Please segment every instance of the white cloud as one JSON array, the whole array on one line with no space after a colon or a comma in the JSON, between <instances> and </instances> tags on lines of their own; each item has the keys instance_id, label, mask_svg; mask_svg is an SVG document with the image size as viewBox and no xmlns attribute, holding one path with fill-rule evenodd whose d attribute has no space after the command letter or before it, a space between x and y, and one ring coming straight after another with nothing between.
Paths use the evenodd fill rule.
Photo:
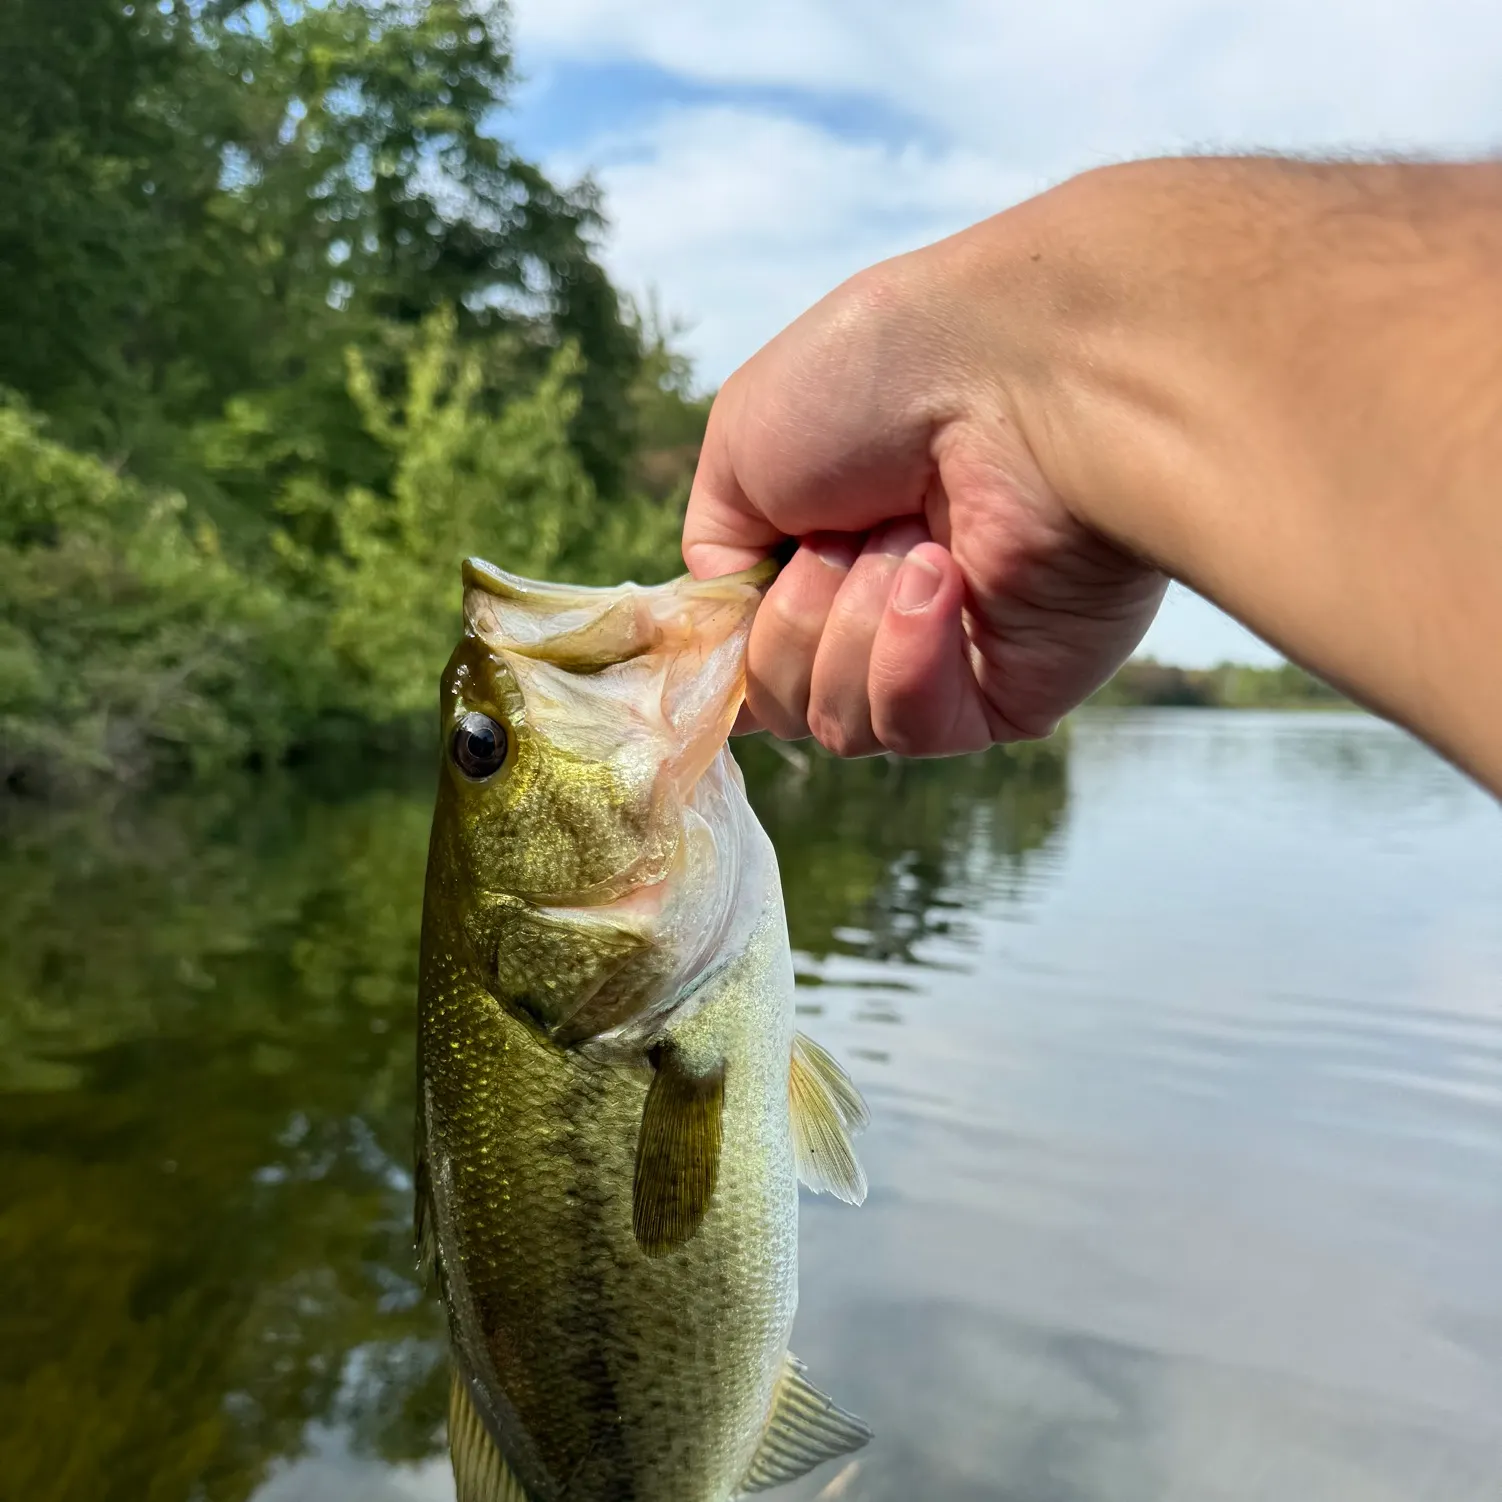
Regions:
<instances>
[{"instance_id":1,"label":"white cloud","mask_svg":"<svg viewBox=\"0 0 1502 1502\"><path fill-rule=\"evenodd\" d=\"M1502 9L1492 0L1115 0L930 0L920 9L905 0L641 0L516 0L516 30L523 56L638 61L706 82L780 85L867 94L950 133L955 141L1036 170L1060 163L1210 143L1327 146L1346 144L1480 146L1501 139L1496 103L1502 88Z\"/></svg>"},{"instance_id":2,"label":"white cloud","mask_svg":"<svg viewBox=\"0 0 1502 1502\"><path fill-rule=\"evenodd\" d=\"M828 289L865 265L941 235L990 212L998 201L1023 196L1033 185L966 151L933 152L917 146L900 148L840 139L808 124L758 111L720 107L668 111L641 134L614 142L594 157L561 164L566 172L592 164L605 188L612 229L603 251L612 270L628 288L660 288L666 311L691 321L685 342L707 379L716 381Z\"/></svg>"},{"instance_id":3,"label":"white cloud","mask_svg":"<svg viewBox=\"0 0 1502 1502\"><path fill-rule=\"evenodd\" d=\"M698 325L690 344L707 379L716 382L797 311L863 263L934 239L1076 170L1108 160L1163 151L1224 147L1425 149L1459 151L1502 142L1502 7L1493 0L1178 0L929 1L921 10L899 0L516 0L517 40L523 63L565 60L649 63L702 84L792 86L822 95L853 91L916 124L907 151L858 141L762 108L672 108L634 135L581 142L556 171L594 167L606 188L614 235L609 258L629 287L661 289L667 307Z\"/></svg>"}]
</instances>

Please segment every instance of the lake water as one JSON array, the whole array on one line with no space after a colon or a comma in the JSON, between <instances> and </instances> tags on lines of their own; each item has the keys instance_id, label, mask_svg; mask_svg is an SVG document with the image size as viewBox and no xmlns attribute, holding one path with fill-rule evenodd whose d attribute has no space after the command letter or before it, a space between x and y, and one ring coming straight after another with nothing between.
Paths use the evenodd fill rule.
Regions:
<instances>
[{"instance_id":1,"label":"lake water","mask_svg":"<svg viewBox=\"0 0 1502 1502\"><path fill-rule=\"evenodd\" d=\"M872 1192L860 1211L805 1197L797 1349L816 1380L877 1430L868 1450L779 1493L791 1502L1498 1502L1502 1497L1502 820L1497 805L1404 736L1361 716L1141 711L1080 716L1067 747L939 765L795 763L754 742L742 750L754 796L784 860L805 1028L848 1063L875 1117L860 1145ZM348 789L351 768L334 768L326 790L275 780L160 803L43 814L9 810L0 831L0 1498L69 1502L447 1502L453 1492L440 1450L444 1379L439 1311L413 1284L408 1243L415 940L429 798L422 782Z\"/></svg>"}]
</instances>

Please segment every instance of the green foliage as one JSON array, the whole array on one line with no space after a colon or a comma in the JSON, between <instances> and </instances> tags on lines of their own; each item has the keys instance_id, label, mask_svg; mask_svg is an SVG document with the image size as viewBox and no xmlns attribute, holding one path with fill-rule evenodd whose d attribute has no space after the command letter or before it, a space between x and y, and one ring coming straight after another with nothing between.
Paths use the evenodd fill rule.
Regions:
<instances>
[{"instance_id":1,"label":"green foliage","mask_svg":"<svg viewBox=\"0 0 1502 1502\"><path fill-rule=\"evenodd\" d=\"M1211 669L1187 669L1159 663L1150 658L1130 660L1090 702L1100 706L1210 707L1217 708L1349 708L1349 702L1340 692L1291 662L1268 668L1226 663Z\"/></svg>"},{"instance_id":2,"label":"green foliage","mask_svg":"<svg viewBox=\"0 0 1502 1502\"><path fill-rule=\"evenodd\" d=\"M505 7L496 0L161 0L10 0L0 66L0 377L46 424L5 409L0 500L0 775L98 771L121 775L280 757L355 719L392 726L423 713L457 625L457 560L477 552L515 570L602 582L674 571L677 525L706 415L665 335L620 300L590 250L601 219L593 185L555 186L496 132L513 76Z\"/></svg>"},{"instance_id":3,"label":"green foliage","mask_svg":"<svg viewBox=\"0 0 1502 1502\"><path fill-rule=\"evenodd\" d=\"M347 354L347 392L364 430L384 454L382 485L333 488L315 466L292 471L271 502L280 520L260 557L241 567L224 556L216 529L178 495L148 490L95 459L55 444L18 408L0 408L0 773L33 781L97 770L132 777L173 766L206 770L245 760L272 760L341 719L391 726L426 725L438 675L459 633L459 564L475 552L527 575L604 582L627 574L660 575L676 540L677 510L643 496L603 499L568 434L580 403L577 352L560 349L536 385L492 411L482 350L458 342L455 317L440 313L416 330L392 393L357 348Z\"/></svg>"},{"instance_id":4,"label":"green foliage","mask_svg":"<svg viewBox=\"0 0 1502 1502\"><path fill-rule=\"evenodd\" d=\"M581 401L577 383L581 361L571 346L556 354L538 385L491 415L484 409L485 375L480 354L456 344L453 317L432 318L409 355L403 389L395 399L384 398L372 370L356 351L350 354L350 392L367 429L391 457L389 493L351 486L341 497L315 495L298 487L282 502L286 510L325 506L333 516L339 549L323 560L286 548L303 570L316 570L328 595L330 643L344 673L354 710L373 720L425 713L432 702L432 687L460 631L458 573L463 557L477 553L527 576L600 582L654 565L671 536L661 509L641 500L605 505L568 436Z\"/></svg>"},{"instance_id":5,"label":"green foliage","mask_svg":"<svg viewBox=\"0 0 1502 1502\"><path fill-rule=\"evenodd\" d=\"M95 769L133 774L164 762L201 768L283 752L302 710L292 658L298 647L298 614L267 585L247 578L223 558L212 526L191 519L180 495L148 492L97 461L45 438L34 419L14 406L0 408L0 777L30 772L64 777Z\"/></svg>"},{"instance_id":6,"label":"green foliage","mask_svg":"<svg viewBox=\"0 0 1502 1502\"><path fill-rule=\"evenodd\" d=\"M203 321L204 301L245 277L214 206L220 164L212 118L223 113L223 91L176 9L91 0L7 0L0 60L0 265L6 294L0 306L0 384L17 390L64 421L70 436L114 452L151 443L166 416L193 401L210 373L192 332ZM233 330L232 307L224 306L216 323L221 336ZM202 274L216 267L213 287Z\"/></svg>"},{"instance_id":7,"label":"green foliage","mask_svg":"<svg viewBox=\"0 0 1502 1502\"><path fill-rule=\"evenodd\" d=\"M0 49L0 264L8 293L0 317L0 380L58 418L63 436L124 456L147 478L185 481L178 431L195 420L212 421L234 394L294 388L317 409L338 396L340 351L387 323L410 324L443 305L461 308L468 333L504 326L527 329L536 351L534 375L563 342L576 343L584 361L575 439L595 480L608 488L622 476L634 439L628 390L641 361L640 337L587 246L600 221L591 185L560 188L510 150L493 130L513 74L504 7L467 0L285 0L275 5L217 0L8 0L5 49Z\"/></svg>"}]
</instances>

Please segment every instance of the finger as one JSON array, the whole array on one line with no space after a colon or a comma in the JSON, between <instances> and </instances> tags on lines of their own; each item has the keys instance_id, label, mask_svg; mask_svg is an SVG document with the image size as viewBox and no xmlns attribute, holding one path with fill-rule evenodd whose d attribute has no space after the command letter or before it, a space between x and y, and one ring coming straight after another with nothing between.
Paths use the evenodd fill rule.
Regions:
<instances>
[{"instance_id":1,"label":"finger","mask_svg":"<svg viewBox=\"0 0 1502 1502\"><path fill-rule=\"evenodd\" d=\"M869 755L883 749L872 727L868 687L871 649L895 578L908 551L929 537L924 524L910 517L875 532L848 573L831 608L814 659L808 704L808 722L812 734L828 749L842 756Z\"/></svg>"},{"instance_id":2,"label":"finger","mask_svg":"<svg viewBox=\"0 0 1502 1502\"><path fill-rule=\"evenodd\" d=\"M963 627L964 579L948 549L928 541L913 549L901 564L871 646L868 685L872 732L881 745L901 756L951 755L983 749L993 741L985 700L972 669L968 638Z\"/></svg>"},{"instance_id":3,"label":"finger","mask_svg":"<svg viewBox=\"0 0 1502 1502\"><path fill-rule=\"evenodd\" d=\"M749 567L783 536L802 536L820 530L863 533L888 519L921 513L933 477L933 440L937 421L931 374L908 342L913 328L907 315L921 289L914 260L902 258L854 277L785 329L729 378L713 404L685 518L684 557L698 578Z\"/></svg>"},{"instance_id":4,"label":"finger","mask_svg":"<svg viewBox=\"0 0 1502 1502\"><path fill-rule=\"evenodd\" d=\"M756 721L782 739L798 739L810 734L807 717L811 678L816 652L831 609L860 551L860 540L836 534L823 534L806 539L769 589L756 614L748 647L747 704Z\"/></svg>"},{"instance_id":5,"label":"finger","mask_svg":"<svg viewBox=\"0 0 1502 1502\"><path fill-rule=\"evenodd\" d=\"M743 703L738 712L737 717L730 731L730 736L744 736L759 733L763 728L747 705Z\"/></svg>"},{"instance_id":6,"label":"finger","mask_svg":"<svg viewBox=\"0 0 1502 1502\"><path fill-rule=\"evenodd\" d=\"M785 534L756 508L742 487L733 461L731 439L742 417L744 385L733 376L721 390L712 407L686 510L682 539L682 554L689 571L697 578L720 577L752 566L768 553Z\"/></svg>"}]
</instances>

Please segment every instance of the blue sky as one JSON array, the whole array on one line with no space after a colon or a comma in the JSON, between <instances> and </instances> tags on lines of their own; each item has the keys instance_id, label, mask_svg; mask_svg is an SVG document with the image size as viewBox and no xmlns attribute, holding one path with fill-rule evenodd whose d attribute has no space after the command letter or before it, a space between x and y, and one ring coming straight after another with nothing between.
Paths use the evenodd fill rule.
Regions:
<instances>
[{"instance_id":1,"label":"blue sky","mask_svg":"<svg viewBox=\"0 0 1502 1502\"><path fill-rule=\"evenodd\" d=\"M1502 147L1502 3L1494 0L849 0L513 0L516 48L523 79L506 130L519 145L565 179L590 171L604 188L611 227L603 255L622 284L680 322L704 384L712 387L806 306L861 266L938 238L1085 167L1141 155L1206 148L1467 153ZM1146 647L1182 663L1270 659L1270 650L1186 591L1175 589Z\"/></svg>"}]
</instances>

